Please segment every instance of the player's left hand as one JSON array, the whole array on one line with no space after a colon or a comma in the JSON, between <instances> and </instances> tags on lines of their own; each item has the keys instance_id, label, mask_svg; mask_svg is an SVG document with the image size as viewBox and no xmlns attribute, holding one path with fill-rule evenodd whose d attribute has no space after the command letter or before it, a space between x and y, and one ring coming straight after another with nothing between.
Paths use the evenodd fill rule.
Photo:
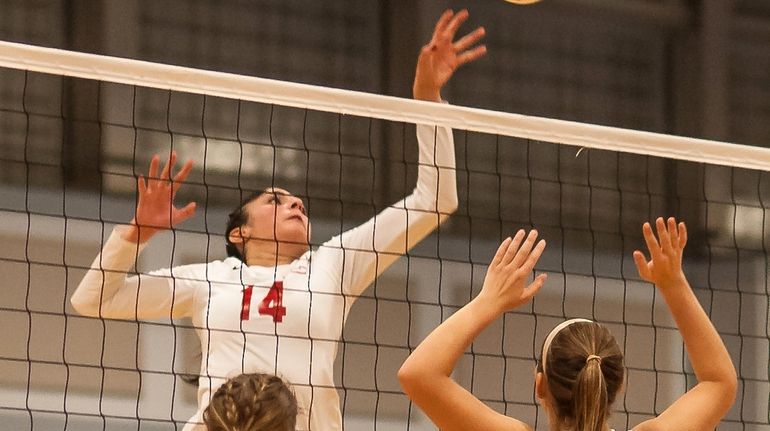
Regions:
<instances>
[{"instance_id":1,"label":"player's left hand","mask_svg":"<svg viewBox=\"0 0 770 431\"><path fill-rule=\"evenodd\" d=\"M487 302L500 314L513 309L529 301L540 289L547 278L546 274L540 274L527 286L527 282L546 245L544 240L537 241L538 234L535 229L526 234L524 230L519 230L513 238L507 238L499 247L488 269L479 299Z\"/></svg>"},{"instance_id":2,"label":"player's left hand","mask_svg":"<svg viewBox=\"0 0 770 431\"><path fill-rule=\"evenodd\" d=\"M474 46L485 34L484 28L480 27L454 42L455 36L460 26L469 16L468 11L464 9L455 14L452 10L445 11L438 20L431 39L421 50L418 61L413 89L414 99L436 101L441 101L440 91L458 67L475 60L486 54L486 47L482 45Z\"/></svg>"}]
</instances>

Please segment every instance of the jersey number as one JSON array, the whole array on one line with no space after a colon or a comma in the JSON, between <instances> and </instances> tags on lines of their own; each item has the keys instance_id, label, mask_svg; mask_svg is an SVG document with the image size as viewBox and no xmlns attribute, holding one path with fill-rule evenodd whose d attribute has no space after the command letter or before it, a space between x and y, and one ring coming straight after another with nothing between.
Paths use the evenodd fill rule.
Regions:
<instances>
[{"instance_id":1,"label":"jersey number","mask_svg":"<svg viewBox=\"0 0 770 431\"><path fill-rule=\"evenodd\" d=\"M282 318L286 315L286 308L282 306L283 286L282 281L275 281L268 293L259 304L258 311L260 315L267 315L272 316L274 322L282 322ZM241 312L241 320L249 320L251 299L253 286L250 286L243 290L243 296Z\"/></svg>"}]
</instances>

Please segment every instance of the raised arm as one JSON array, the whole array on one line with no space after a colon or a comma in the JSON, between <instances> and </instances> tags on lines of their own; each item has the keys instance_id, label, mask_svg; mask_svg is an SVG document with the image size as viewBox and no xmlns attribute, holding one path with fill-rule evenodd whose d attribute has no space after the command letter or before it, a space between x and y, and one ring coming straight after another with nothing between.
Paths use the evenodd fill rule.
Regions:
<instances>
[{"instance_id":1,"label":"raised arm","mask_svg":"<svg viewBox=\"0 0 770 431\"><path fill-rule=\"evenodd\" d=\"M368 222L333 239L325 245L331 248L344 250L344 259L338 259L342 283L343 293L358 295L380 274L400 256L404 254L433 231L456 210L458 204L456 184L454 144L451 128L417 125L419 156L418 177L415 189L409 196L387 208ZM449 80L457 68L482 56L486 51L484 45L473 47L484 35L484 28L479 28L455 42L453 40L459 27L469 16L466 10L455 13L448 9L439 19L430 42L423 47L418 59L413 90L415 99L440 102L440 90Z\"/></svg>"},{"instance_id":2,"label":"raised arm","mask_svg":"<svg viewBox=\"0 0 770 431\"><path fill-rule=\"evenodd\" d=\"M419 406L441 430L522 431L531 429L520 421L495 412L458 384L450 376L459 358L481 331L506 311L513 309L529 301L542 286L546 278L545 274L538 275L528 287L526 282L545 247L545 240L537 242L537 232L533 230L525 237L525 232L521 229L513 239L508 238L500 246L490 265L480 294L468 304L454 314L430 334L407 359L399 371L398 378L405 392L413 402Z\"/></svg>"},{"instance_id":3,"label":"raised arm","mask_svg":"<svg viewBox=\"0 0 770 431\"><path fill-rule=\"evenodd\" d=\"M136 258L151 237L161 230L170 228L192 216L195 210L195 204L191 203L180 209L173 205L174 196L192 168L192 162L188 161L172 179L171 174L177 156L173 152L163 170L158 174L159 156L154 156L151 162L147 181L142 176L138 180L138 201L135 216L130 225L116 227L72 296L71 303L76 311L84 316L111 318L157 318L184 315L191 298L184 290L181 283L174 283L170 276L171 270L161 271L148 275L127 278L127 272L134 266Z\"/></svg>"},{"instance_id":4,"label":"raised arm","mask_svg":"<svg viewBox=\"0 0 770 431\"><path fill-rule=\"evenodd\" d=\"M687 231L684 223L677 224L673 217L668 220L656 219L657 239L649 223L643 225L643 234L651 259L647 260L642 252L634 251L634 258L639 274L644 280L654 283L664 298L675 320L684 341L698 384L688 391L657 417L639 424L634 431L667 430L710 430L715 428L734 402L737 386L736 372L729 355L719 335L696 298L682 270L682 254L687 241Z\"/></svg>"}]
</instances>

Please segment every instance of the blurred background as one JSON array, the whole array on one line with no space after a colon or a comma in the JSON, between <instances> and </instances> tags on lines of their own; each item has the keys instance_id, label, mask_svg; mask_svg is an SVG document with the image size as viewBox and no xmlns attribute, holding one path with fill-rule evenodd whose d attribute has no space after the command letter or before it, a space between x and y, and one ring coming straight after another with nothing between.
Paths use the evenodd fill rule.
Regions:
<instances>
[{"instance_id":1,"label":"blurred background","mask_svg":"<svg viewBox=\"0 0 770 431\"><path fill-rule=\"evenodd\" d=\"M759 145L765 145L768 128L768 41L770 37L770 2L758 0L547 0L535 6L515 6L500 0L477 0L472 2L412 0L246 1L169 0L165 2L101 0L3 0L0 4L0 38L39 45L405 97L410 97L413 68L419 47L428 40L433 23L445 8L468 8L472 15L464 30L483 24L487 29L488 58L460 73L445 93L452 103L493 109Z\"/></svg>"}]
</instances>

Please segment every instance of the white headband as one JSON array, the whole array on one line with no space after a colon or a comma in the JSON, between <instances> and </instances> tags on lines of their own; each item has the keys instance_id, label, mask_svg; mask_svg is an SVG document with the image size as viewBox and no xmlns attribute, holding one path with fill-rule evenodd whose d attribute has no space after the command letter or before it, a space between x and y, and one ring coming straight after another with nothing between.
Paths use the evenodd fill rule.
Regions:
<instances>
[{"instance_id":1,"label":"white headband","mask_svg":"<svg viewBox=\"0 0 770 431\"><path fill-rule=\"evenodd\" d=\"M595 323L590 320L581 318L575 318L563 322L556 326L548 335L545 341L541 358L543 371L545 373L547 358L547 353L553 340L557 334L565 328L575 323L585 322L586 323Z\"/></svg>"}]
</instances>

